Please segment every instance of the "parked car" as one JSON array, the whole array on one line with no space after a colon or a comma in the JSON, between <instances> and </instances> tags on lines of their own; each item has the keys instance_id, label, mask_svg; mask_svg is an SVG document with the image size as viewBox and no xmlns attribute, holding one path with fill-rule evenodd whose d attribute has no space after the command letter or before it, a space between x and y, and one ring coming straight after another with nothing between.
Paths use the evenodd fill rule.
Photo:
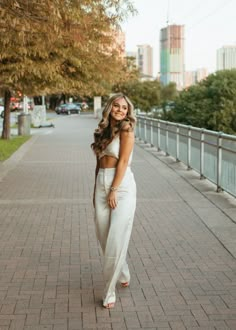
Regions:
<instances>
[{"instance_id":1,"label":"parked car","mask_svg":"<svg viewBox=\"0 0 236 330\"><path fill-rule=\"evenodd\" d=\"M66 104L63 104L57 107L56 108L55 110L57 114L65 114L69 115L70 114L75 113L79 114L81 110L81 106L75 103L70 103Z\"/></svg>"},{"instance_id":2,"label":"parked car","mask_svg":"<svg viewBox=\"0 0 236 330\"><path fill-rule=\"evenodd\" d=\"M11 102L10 105L10 110L11 112L16 111L18 110L19 102ZM4 115L4 105L0 105L0 115L3 119Z\"/></svg>"},{"instance_id":3,"label":"parked car","mask_svg":"<svg viewBox=\"0 0 236 330\"><path fill-rule=\"evenodd\" d=\"M22 111L23 109L23 102L22 102L15 101L10 103L10 110L11 112L18 111ZM2 105L0 105L0 115L3 119L4 115L4 106ZM28 109L29 110L33 110L34 105L32 104L34 103L29 101L27 105Z\"/></svg>"},{"instance_id":4,"label":"parked car","mask_svg":"<svg viewBox=\"0 0 236 330\"><path fill-rule=\"evenodd\" d=\"M4 106L2 105L0 105L0 115L3 119L4 115Z\"/></svg>"},{"instance_id":5,"label":"parked car","mask_svg":"<svg viewBox=\"0 0 236 330\"><path fill-rule=\"evenodd\" d=\"M87 110L89 107L87 103L85 102L78 102L74 103L81 107L82 110Z\"/></svg>"},{"instance_id":6,"label":"parked car","mask_svg":"<svg viewBox=\"0 0 236 330\"><path fill-rule=\"evenodd\" d=\"M34 106L35 105L31 102L28 102L27 104L28 110L33 110ZM24 103L22 102L21 101L18 105L17 111L18 110L23 110Z\"/></svg>"}]
</instances>

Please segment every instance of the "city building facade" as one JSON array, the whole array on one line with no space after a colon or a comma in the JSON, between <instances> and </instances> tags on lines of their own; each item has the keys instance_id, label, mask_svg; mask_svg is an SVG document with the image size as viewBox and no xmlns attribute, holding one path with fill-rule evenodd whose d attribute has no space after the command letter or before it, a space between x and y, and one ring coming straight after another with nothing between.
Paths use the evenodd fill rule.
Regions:
<instances>
[{"instance_id":1,"label":"city building facade","mask_svg":"<svg viewBox=\"0 0 236 330\"><path fill-rule=\"evenodd\" d=\"M206 68L200 68L196 70L196 81L199 82L202 80L206 79L209 74L208 69Z\"/></svg>"},{"instance_id":2,"label":"city building facade","mask_svg":"<svg viewBox=\"0 0 236 330\"><path fill-rule=\"evenodd\" d=\"M184 87L186 88L190 87L190 86L195 84L200 81L207 78L208 74L208 72L207 68L199 68L199 69L192 71L185 71L184 76Z\"/></svg>"},{"instance_id":3,"label":"city building facade","mask_svg":"<svg viewBox=\"0 0 236 330\"><path fill-rule=\"evenodd\" d=\"M160 80L164 86L171 82L175 82L178 90L182 90L185 86L184 81L184 76L185 64L184 60L185 54L185 46L184 25L177 25L173 24L161 29L160 34Z\"/></svg>"},{"instance_id":4,"label":"city building facade","mask_svg":"<svg viewBox=\"0 0 236 330\"><path fill-rule=\"evenodd\" d=\"M217 50L217 70L223 70L236 68L236 45L233 45L229 46L224 46L221 48Z\"/></svg>"},{"instance_id":5,"label":"city building facade","mask_svg":"<svg viewBox=\"0 0 236 330\"><path fill-rule=\"evenodd\" d=\"M153 77L153 50L151 46L149 45L138 45L137 48L137 53L136 60L137 66L140 72L142 79L142 77L146 79L152 79Z\"/></svg>"},{"instance_id":6,"label":"city building facade","mask_svg":"<svg viewBox=\"0 0 236 330\"><path fill-rule=\"evenodd\" d=\"M196 82L196 71L185 71L184 76L184 87L187 88L195 84Z\"/></svg>"}]
</instances>

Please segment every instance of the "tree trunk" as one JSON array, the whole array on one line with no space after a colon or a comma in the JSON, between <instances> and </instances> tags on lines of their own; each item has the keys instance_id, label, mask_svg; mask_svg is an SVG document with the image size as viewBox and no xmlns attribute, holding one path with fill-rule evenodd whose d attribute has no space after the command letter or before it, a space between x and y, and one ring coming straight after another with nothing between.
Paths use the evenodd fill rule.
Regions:
<instances>
[{"instance_id":1,"label":"tree trunk","mask_svg":"<svg viewBox=\"0 0 236 330\"><path fill-rule=\"evenodd\" d=\"M4 97L4 111L3 126L2 135L2 139L10 139L10 104L11 94L10 90L5 90Z\"/></svg>"}]
</instances>

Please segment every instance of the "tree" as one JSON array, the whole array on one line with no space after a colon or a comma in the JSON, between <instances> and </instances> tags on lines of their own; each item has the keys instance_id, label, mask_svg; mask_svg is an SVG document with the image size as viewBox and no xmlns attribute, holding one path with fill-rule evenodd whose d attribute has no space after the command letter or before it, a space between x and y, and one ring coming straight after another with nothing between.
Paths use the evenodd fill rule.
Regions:
<instances>
[{"instance_id":1,"label":"tree","mask_svg":"<svg viewBox=\"0 0 236 330\"><path fill-rule=\"evenodd\" d=\"M136 78L135 80L128 81L125 83L119 86L120 91L124 93L131 98L135 108L141 109L143 111L151 111L151 108L159 105L161 100L160 97L160 85L159 81L155 80L156 81L140 81Z\"/></svg>"},{"instance_id":2,"label":"tree","mask_svg":"<svg viewBox=\"0 0 236 330\"><path fill-rule=\"evenodd\" d=\"M187 90L181 92L175 104L175 108L172 112L172 117L173 121L182 122L182 123L218 131L223 131L230 134L235 133L236 129L235 122L236 124L236 70L223 70L210 75L203 81L191 87Z\"/></svg>"},{"instance_id":3,"label":"tree","mask_svg":"<svg viewBox=\"0 0 236 330\"><path fill-rule=\"evenodd\" d=\"M169 110L170 106L176 99L178 95L178 92L176 87L176 83L172 82L168 83L170 84L163 86L162 84L161 89L161 103L162 113L161 118L164 120L170 120L171 116L169 115L171 114Z\"/></svg>"},{"instance_id":4,"label":"tree","mask_svg":"<svg viewBox=\"0 0 236 330\"><path fill-rule=\"evenodd\" d=\"M177 97L178 96L178 92L176 87L176 83L172 82L171 81L168 85L164 86L162 86L161 91L161 98L162 102L174 101Z\"/></svg>"},{"instance_id":5,"label":"tree","mask_svg":"<svg viewBox=\"0 0 236 330\"><path fill-rule=\"evenodd\" d=\"M113 34L114 29L118 28L119 23L126 14L134 11L130 0L82 0L78 1L72 0L44 0L40 1L32 0L0 0L0 51L1 55L0 60L1 92L5 95L6 105L2 138L10 138L9 121L9 98L12 92L19 91L24 95L36 95L52 93L77 93L89 95L95 92L104 93L110 84L115 83L121 64L121 60L118 55L118 51L113 46L114 41Z\"/></svg>"},{"instance_id":6,"label":"tree","mask_svg":"<svg viewBox=\"0 0 236 330\"><path fill-rule=\"evenodd\" d=\"M204 97L206 94L206 87L202 84L197 85L193 85L187 90L180 92L179 96L176 100L174 109L172 115L173 120L179 122L199 127L205 127L208 120L208 112L203 110L203 106L205 110L210 106L208 98Z\"/></svg>"},{"instance_id":7,"label":"tree","mask_svg":"<svg viewBox=\"0 0 236 330\"><path fill-rule=\"evenodd\" d=\"M115 92L119 92L126 87L123 86L126 86L135 82L138 82L139 76L139 70L138 70L135 62L135 58L130 56L126 56L128 57L125 57L121 70L121 74L118 76L118 80L116 84L112 87L112 91Z\"/></svg>"}]
</instances>

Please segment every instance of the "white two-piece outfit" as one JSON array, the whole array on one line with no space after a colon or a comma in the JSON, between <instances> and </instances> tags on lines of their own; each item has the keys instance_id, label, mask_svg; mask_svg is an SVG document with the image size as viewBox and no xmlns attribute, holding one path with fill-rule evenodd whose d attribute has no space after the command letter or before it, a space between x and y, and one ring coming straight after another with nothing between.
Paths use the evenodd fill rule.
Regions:
<instances>
[{"instance_id":1,"label":"white two-piece outfit","mask_svg":"<svg viewBox=\"0 0 236 330\"><path fill-rule=\"evenodd\" d=\"M115 209L109 207L107 199L115 174L117 168L100 168L96 179L95 202L95 219L96 233L104 255L104 276L106 284L105 286L103 304L104 306L110 303L114 303L116 300L115 286L118 281L122 283L130 282L130 274L126 258L133 222L136 205L136 185L133 174L130 167L132 159L132 153L131 153L127 169L121 183L116 191L117 197L117 205ZM119 159L120 139L117 135L99 156L101 159L105 154Z\"/></svg>"}]
</instances>

